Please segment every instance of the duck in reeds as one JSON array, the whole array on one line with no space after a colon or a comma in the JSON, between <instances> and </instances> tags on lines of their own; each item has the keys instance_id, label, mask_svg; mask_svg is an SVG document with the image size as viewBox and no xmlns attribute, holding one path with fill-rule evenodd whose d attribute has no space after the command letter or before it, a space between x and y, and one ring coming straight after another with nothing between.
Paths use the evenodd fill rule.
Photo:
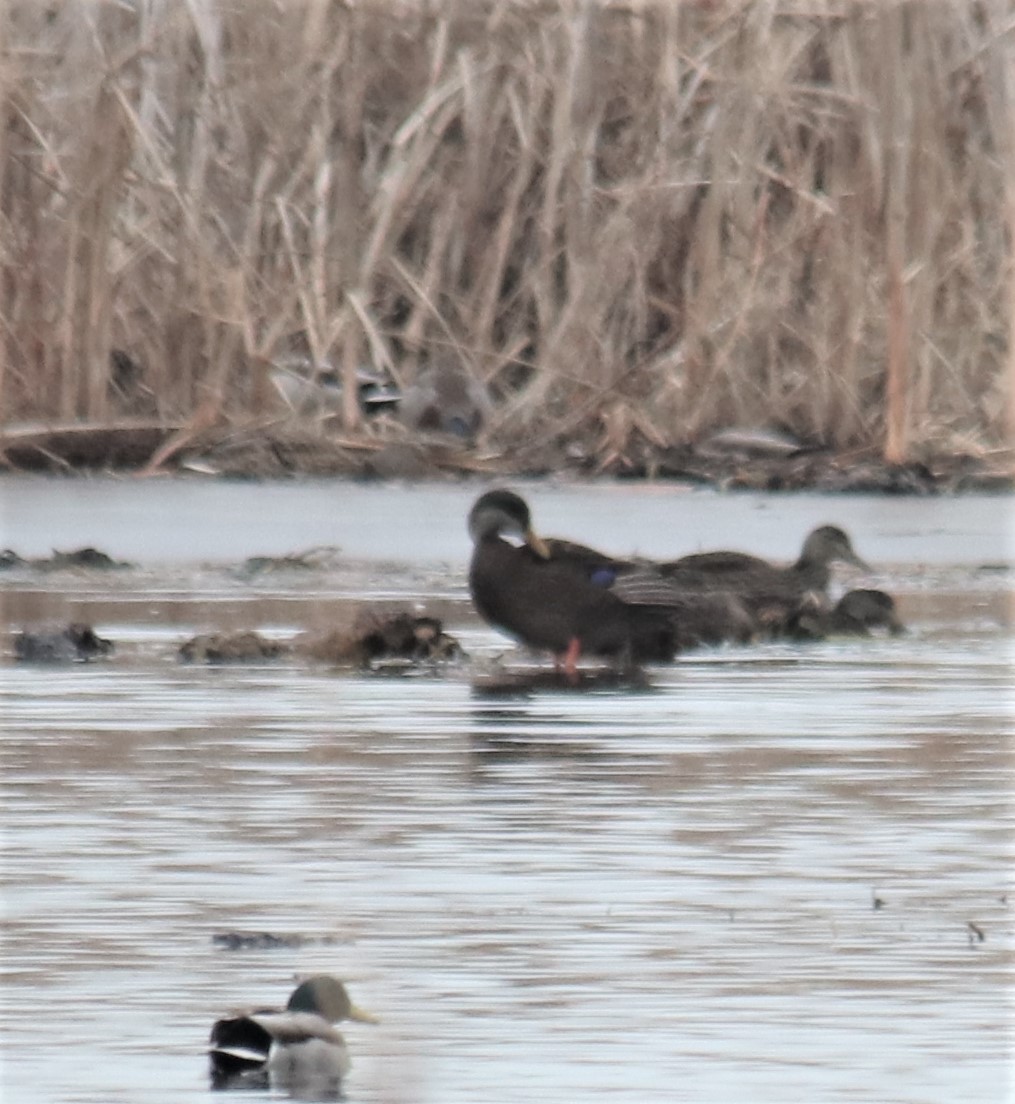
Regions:
<instances>
[{"instance_id":1,"label":"duck in reeds","mask_svg":"<svg viewBox=\"0 0 1015 1104\"><path fill-rule=\"evenodd\" d=\"M269 371L269 377L278 394L288 408L299 417L326 417L341 411L343 400L343 375L341 370L328 361L316 366L309 358L292 357L272 363ZM356 373L357 399L362 413L367 416L396 407L403 397L384 376L367 367L360 367Z\"/></svg>"},{"instance_id":2,"label":"duck in reeds","mask_svg":"<svg viewBox=\"0 0 1015 1104\"><path fill-rule=\"evenodd\" d=\"M320 1098L335 1098L350 1064L345 1041L333 1025L343 1019L376 1024L376 1018L353 1005L342 982L328 975L316 975L305 980L292 992L285 1010L262 1009L245 1012L218 1020L212 1027L209 1045L212 1088L260 1087L269 1085Z\"/></svg>"},{"instance_id":3,"label":"duck in reeds","mask_svg":"<svg viewBox=\"0 0 1015 1104\"><path fill-rule=\"evenodd\" d=\"M399 419L411 429L448 434L466 441L473 439L482 429L492 410L491 400L484 384L461 366L441 362L423 369L414 382L404 389L399 409Z\"/></svg>"},{"instance_id":4,"label":"duck in reeds","mask_svg":"<svg viewBox=\"0 0 1015 1104\"><path fill-rule=\"evenodd\" d=\"M669 611L654 604L632 604L592 579L585 570L552 554L549 546L533 532L529 507L518 494L499 488L481 495L468 515L468 528L474 544L469 573L469 590L479 615L488 623L532 648L550 651L568 675L575 675L577 658L583 653L612 658L627 664L671 660L677 649ZM507 534L525 542L519 547L504 539Z\"/></svg>"}]
</instances>

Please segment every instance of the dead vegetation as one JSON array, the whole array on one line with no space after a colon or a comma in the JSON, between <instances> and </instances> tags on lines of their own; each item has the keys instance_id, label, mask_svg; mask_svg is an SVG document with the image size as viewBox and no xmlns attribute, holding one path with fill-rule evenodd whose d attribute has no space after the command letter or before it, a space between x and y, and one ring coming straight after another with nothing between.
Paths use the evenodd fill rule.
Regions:
<instances>
[{"instance_id":1,"label":"dead vegetation","mask_svg":"<svg viewBox=\"0 0 1015 1104\"><path fill-rule=\"evenodd\" d=\"M889 464L939 454L986 455L1006 447L1013 424L1015 176L1013 13L1006 0L633 0L613 2L440 0L150 1L11 0L2 10L0 233L0 409L3 421L115 422L132 416L179 430L162 448L167 456L209 427L256 427L270 423L269 363L294 352L338 365L351 384L362 362L387 371L400 385L447 357L488 383L497 403L486 441L516 459L528 449L577 447L607 470L649 450L679 449L724 426L776 426L823 448L875 450ZM348 385L340 432L371 436Z\"/></svg>"}]
</instances>

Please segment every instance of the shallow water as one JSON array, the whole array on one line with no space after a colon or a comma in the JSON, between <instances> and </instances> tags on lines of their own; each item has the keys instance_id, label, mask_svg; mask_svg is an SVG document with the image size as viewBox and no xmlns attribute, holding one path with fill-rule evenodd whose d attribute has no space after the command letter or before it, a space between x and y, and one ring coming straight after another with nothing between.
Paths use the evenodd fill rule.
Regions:
<instances>
[{"instance_id":1,"label":"shallow water","mask_svg":"<svg viewBox=\"0 0 1015 1104\"><path fill-rule=\"evenodd\" d=\"M2 624L88 619L119 646L111 661L65 668L0 665L4 814L3 1101L96 1104L225 1099L208 1093L203 1050L212 1019L237 1004L285 1001L296 973L333 971L383 1023L347 1026L350 1102L596 1101L1004 1101L1012 1098L1012 730L1009 500L725 496L648 486L538 486L526 490L541 528L613 549L663 555L723 544L791 558L809 527L830 520L845 525L912 627L906 638L704 651L649 673L648 685L571 690L532 684L494 693L488 663L506 644L473 617L466 598L464 518L476 486L400 488L324 483L275 485L0 479L3 543L28 556L89 544L138 563L136 571L0 575ZM440 676L342 673L290 664L215 669L177 665L175 645L199 629L257 627L281 636L328 625L361 595L436 608L475 659ZM328 570L239 578L230 570L247 556L295 551L338 544L344 552ZM211 937L232 929L304 936L297 948L225 951ZM21 1014L43 1009L51 1021L45 1035Z\"/></svg>"}]
</instances>

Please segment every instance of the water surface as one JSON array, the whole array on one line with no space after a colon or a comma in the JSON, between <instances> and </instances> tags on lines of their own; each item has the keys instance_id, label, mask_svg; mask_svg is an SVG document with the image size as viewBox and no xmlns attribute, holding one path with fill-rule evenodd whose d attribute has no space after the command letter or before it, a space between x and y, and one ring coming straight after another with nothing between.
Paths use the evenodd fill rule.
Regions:
<instances>
[{"instance_id":1,"label":"water surface","mask_svg":"<svg viewBox=\"0 0 1015 1104\"><path fill-rule=\"evenodd\" d=\"M350 1102L598 1101L1003 1101L1011 1099L1012 868L1010 539L1006 498L909 499L693 494L663 487L541 485L527 490L541 529L614 549L664 555L722 544L790 558L813 524L843 523L912 628L905 638L706 650L649 673L648 685L489 692L490 662L507 644L475 619L466 599L464 518L476 486L369 487L336 483L273 485L0 479L3 543L28 556L90 543L139 565L131 572L0 576L3 626L84 618L119 645L112 661L66 668L0 666L3 781L3 1100L89 1103L211 1101L202 1053L212 1019L239 1004L285 1001L297 973L334 971L382 1024L347 1026L354 1066L346 1087ZM327 625L363 596L436 608L475 658L440 676L343 673L294 663L214 669L178 665L175 646L199 629L255 627L280 636ZM243 558L325 544L343 549L329 571L236 577ZM234 929L303 936L297 947L227 951L211 937Z\"/></svg>"}]
</instances>

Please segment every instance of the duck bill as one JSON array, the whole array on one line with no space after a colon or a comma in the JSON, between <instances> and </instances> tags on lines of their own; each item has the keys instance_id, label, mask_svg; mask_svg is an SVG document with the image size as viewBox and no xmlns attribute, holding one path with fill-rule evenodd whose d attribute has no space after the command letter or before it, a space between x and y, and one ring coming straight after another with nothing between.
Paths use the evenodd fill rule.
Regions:
<instances>
[{"instance_id":1,"label":"duck bill","mask_svg":"<svg viewBox=\"0 0 1015 1104\"><path fill-rule=\"evenodd\" d=\"M376 1016L354 1005L350 1005L348 1016L350 1020L363 1023L378 1024L380 1021Z\"/></svg>"},{"instance_id":2,"label":"duck bill","mask_svg":"<svg viewBox=\"0 0 1015 1104\"><path fill-rule=\"evenodd\" d=\"M545 541L541 538L531 529L527 529L523 535L525 543L529 547L539 556L545 560L549 560L551 556L550 550Z\"/></svg>"},{"instance_id":3,"label":"duck bill","mask_svg":"<svg viewBox=\"0 0 1015 1104\"><path fill-rule=\"evenodd\" d=\"M849 548L848 555L844 556L844 561L860 569L872 574L874 569L853 550Z\"/></svg>"}]
</instances>

